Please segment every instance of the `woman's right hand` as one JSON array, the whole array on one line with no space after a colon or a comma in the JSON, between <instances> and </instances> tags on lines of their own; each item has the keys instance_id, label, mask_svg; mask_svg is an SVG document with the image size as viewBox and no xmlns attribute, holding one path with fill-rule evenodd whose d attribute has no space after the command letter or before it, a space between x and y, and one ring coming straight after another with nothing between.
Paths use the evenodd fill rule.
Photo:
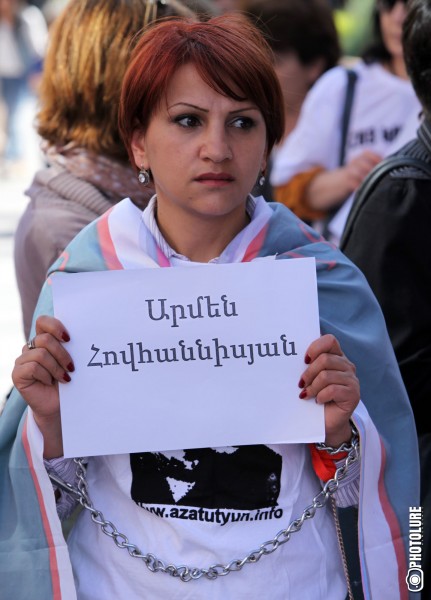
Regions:
<instances>
[{"instance_id":1,"label":"woman's right hand","mask_svg":"<svg viewBox=\"0 0 431 600\"><path fill-rule=\"evenodd\" d=\"M46 459L62 455L62 444L60 410L58 383L66 383L70 381L69 373L74 371L73 361L63 344L70 340L70 336L60 321L54 317L46 316L40 316L36 322L36 334L32 341L34 347L30 349L27 343L23 348L21 356L17 358L12 374L13 383L25 401L32 409L35 420L44 438L45 444L44 454Z\"/></svg>"}]
</instances>

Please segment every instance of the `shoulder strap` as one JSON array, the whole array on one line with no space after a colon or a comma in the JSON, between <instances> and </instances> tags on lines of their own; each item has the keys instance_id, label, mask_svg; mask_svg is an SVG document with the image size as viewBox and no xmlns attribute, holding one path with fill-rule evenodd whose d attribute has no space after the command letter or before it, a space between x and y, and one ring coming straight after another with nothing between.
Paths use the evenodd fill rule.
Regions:
<instances>
[{"instance_id":1,"label":"shoulder strap","mask_svg":"<svg viewBox=\"0 0 431 600\"><path fill-rule=\"evenodd\" d=\"M339 166L344 165L348 130L353 102L355 85L358 77L356 72L351 69L346 69L347 79L347 83L345 99L341 122L341 139L339 151Z\"/></svg>"},{"instance_id":2,"label":"shoulder strap","mask_svg":"<svg viewBox=\"0 0 431 600\"><path fill-rule=\"evenodd\" d=\"M388 157L380 162L367 176L356 193L349 215L347 219L339 247L343 250L351 234L354 222L368 199L371 195L377 185L384 176L395 169L402 167L415 167L423 171L427 175L431 177L431 164L420 159L406 155L396 155Z\"/></svg>"},{"instance_id":3,"label":"shoulder strap","mask_svg":"<svg viewBox=\"0 0 431 600\"><path fill-rule=\"evenodd\" d=\"M339 166L343 166L345 161L346 146L350 119L353 102L355 85L358 77L356 72L352 69L346 68L347 82L344 104L340 125L341 133L339 152ZM339 209L343 202L341 202L327 211L326 217L324 219L322 234L325 238L329 236L329 231L328 227L330 222Z\"/></svg>"}]
</instances>

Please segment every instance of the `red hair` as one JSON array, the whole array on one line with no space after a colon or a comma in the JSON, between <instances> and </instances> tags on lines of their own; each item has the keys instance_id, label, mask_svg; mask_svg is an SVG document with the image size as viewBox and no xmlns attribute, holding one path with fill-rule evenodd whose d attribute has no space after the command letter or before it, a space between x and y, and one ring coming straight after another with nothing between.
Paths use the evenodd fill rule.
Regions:
<instances>
[{"instance_id":1,"label":"red hair","mask_svg":"<svg viewBox=\"0 0 431 600\"><path fill-rule=\"evenodd\" d=\"M272 52L260 32L250 22L240 15L231 14L214 17L204 22L198 22L185 19L168 19L152 25L141 38L134 50L123 80L119 114L119 128L131 161L134 165L131 143L133 132L137 129L146 130L153 114L165 97L169 83L178 68L186 64L193 64L204 81L217 92L237 100L249 100L256 104L263 116L266 126L268 155L275 143L281 140L284 130L284 116L282 94L273 65ZM240 97L235 90L240 90Z\"/></svg>"}]
</instances>

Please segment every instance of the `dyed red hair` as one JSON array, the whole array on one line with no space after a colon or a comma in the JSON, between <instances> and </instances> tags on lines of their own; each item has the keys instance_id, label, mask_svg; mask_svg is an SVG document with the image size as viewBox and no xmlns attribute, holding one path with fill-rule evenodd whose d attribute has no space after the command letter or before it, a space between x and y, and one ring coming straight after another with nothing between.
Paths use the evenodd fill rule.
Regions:
<instances>
[{"instance_id":1,"label":"dyed red hair","mask_svg":"<svg viewBox=\"0 0 431 600\"><path fill-rule=\"evenodd\" d=\"M185 19L168 19L152 25L141 38L134 50L123 80L119 114L119 128L131 161L134 165L131 143L133 132L137 129L146 130L153 114L165 97L169 83L178 68L186 64L193 64L204 81L217 92L237 100L249 100L256 104L263 116L266 126L268 156L275 143L281 140L284 129L284 115L281 89L273 67L272 52L260 32L244 16L231 14L214 17L204 22L198 22ZM241 96L234 90L240 90Z\"/></svg>"}]
</instances>

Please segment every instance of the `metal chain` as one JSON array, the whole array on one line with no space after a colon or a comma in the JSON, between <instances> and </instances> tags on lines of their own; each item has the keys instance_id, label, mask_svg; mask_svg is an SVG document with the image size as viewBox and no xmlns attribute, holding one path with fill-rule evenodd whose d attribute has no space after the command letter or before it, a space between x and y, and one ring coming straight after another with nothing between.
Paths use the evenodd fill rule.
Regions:
<instances>
[{"instance_id":1,"label":"metal chain","mask_svg":"<svg viewBox=\"0 0 431 600\"><path fill-rule=\"evenodd\" d=\"M333 478L329 480L323 485L322 489L313 499L311 504L305 508L301 516L291 521L287 528L279 531L272 540L267 541L241 559L235 559L226 564L217 563L205 568L190 567L182 565L167 564L162 560L151 553L144 554L137 546L129 541L126 535L120 533L112 522L105 519L103 513L95 508L89 496L86 478L86 466L81 458L75 458L76 468L76 475L78 482L77 489L54 476L50 476L54 484L75 497L84 509L88 510L94 523L100 526L103 533L112 538L117 547L128 551L131 557L142 559L147 568L152 572L161 572L178 578L185 582L199 579L204 576L208 579L213 580L220 576L225 576L230 573L240 571L245 564L258 562L263 555L269 555L290 540L292 534L300 531L305 521L313 518L317 509L324 507L329 499L338 489L339 483L345 476L351 463L359 459L359 438L356 429L352 428L352 439L349 445L342 445L348 454L343 464L337 468ZM330 451L330 447L324 447Z\"/></svg>"},{"instance_id":2,"label":"metal chain","mask_svg":"<svg viewBox=\"0 0 431 600\"><path fill-rule=\"evenodd\" d=\"M326 452L332 456L337 454L341 452L349 452L352 444L352 440L349 442L344 442L336 448L327 445L323 442L317 443L315 445L317 450ZM351 424L352 439L358 436L358 432L356 428L353 423L349 423Z\"/></svg>"}]
</instances>

